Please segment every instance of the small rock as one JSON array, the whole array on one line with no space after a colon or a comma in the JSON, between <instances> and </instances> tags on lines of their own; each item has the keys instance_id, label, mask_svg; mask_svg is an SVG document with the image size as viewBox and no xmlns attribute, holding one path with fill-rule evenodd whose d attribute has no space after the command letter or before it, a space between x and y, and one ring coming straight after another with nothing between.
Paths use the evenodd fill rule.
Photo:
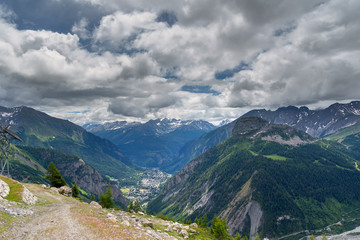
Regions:
<instances>
[{"instance_id":1,"label":"small rock","mask_svg":"<svg viewBox=\"0 0 360 240\"><path fill-rule=\"evenodd\" d=\"M90 206L98 209L102 209L102 207L98 202L92 201L91 203L90 201Z\"/></svg>"},{"instance_id":2,"label":"small rock","mask_svg":"<svg viewBox=\"0 0 360 240\"><path fill-rule=\"evenodd\" d=\"M149 226L147 227L154 228L153 223L150 221L146 219L143 221L143 226L145 227Z\"/></svg>"},{"instance_id":3,"label":"small rock","mask_svg":"<svg viewBox=\"0 0 360 240\"><path fill-rule=\"evenodd\" d=\"M116 216L110 213L107 214L107 219L114 223L118 221L117 220Z\"/></svg>"},{"instance_id":4,"label":"small rock","mask_svg":"<svg viewBox=\"0 0 360 240\"><path fill-rule=\"evenodd\" d=\"M144 215L144 213L140 211L136 213L140 214L138 215Z\"/></svg>"},{"instance_id":5,"label":"small rock","mask_svg":"<svg viewBox=\"0 0 360 240\"><path fill-rule=\"evenodd\" d=\"M164 230L167 232L173 232L173 230L171 226L169 226Z\"/></svg>"},{"instance_id":6,"label":"small rock","mask_svg":"<svg viewBox=\"0 0 360 240\"><path fill-rule=\"evenodd\" d=\"M123 220L125 221L121 222L122 225L129 227L131 226L129 222L127 220Z\"/></svg>"},{"instance_id":7,"label":"small rock","mask_svg":"<svg viewBox=\"0 0 360 240\"><path fill-rule=\"evenodd\" d=\"M136 218L136 216L135 215L131 215L131 218Z\"/></svg>"},{"instance_id":8,"label":"small rock","mask_svg":"<svg viewBox=\"0 0 360 240\"><path fill-rule=\"evenodd\" d=\"M187 231L183 229L183 230L180 231L180 233L184 238L187 237L188 239L189 235Z\"/></svg>"},{"instance_id":9,"label":"small rock","mask_svg":"<svg viewBox=\"0 0 360 240\"><path fill-rule=\"evenodd\" d=\"M189 230L189 226L184 226L183 229L188 230Z\"/></svg>"},{"instance_id":10,"label":"small rock","mask_svg":"<svg viewBox=\"0 0 360 240\"><path fill-rule=\"evenodd\" d=\"M199 233L194 229L190 228L189 231L191 233Z\"/></svg>"},{"instance_id":11,"label":"small rock","mask_svg":"<svg viewBox=\"0 0 360 240\"><path fill-rule=\"evenodd\" d=\"M198 224L197 223L193 223L189 226L193 227L198 228Z\"/></svg>"}]
</instances>

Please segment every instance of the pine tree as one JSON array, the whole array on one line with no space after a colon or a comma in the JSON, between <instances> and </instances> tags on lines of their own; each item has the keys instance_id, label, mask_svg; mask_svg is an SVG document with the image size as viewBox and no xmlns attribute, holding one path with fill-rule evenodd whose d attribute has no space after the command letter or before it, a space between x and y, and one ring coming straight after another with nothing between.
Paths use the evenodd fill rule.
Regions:
<instances>
[{"instance_id":1,"label":"pine tree","mask_svg":"<svg viewBox=\"0 0 360 240\"><path fill-rule=\"evenodd\" d=\"M95 197L94 194L91 194L90 202L91 201L95 201Z\"/></svg>"},{"instance_id":2,"label":"pine tree","mask_svg":"<svg viewBox=\"0 0 360 240\"><path fill-rule=\"evenodd\" d=\"M204 214L201 220L201 222L200 226L204 228L207 228L208 226L208 219L206 214Z\"/></svg>"},{"instance_id":3,"label":"pine tree","mask_svg":"<svg viewBox=\"0 0 360 240\"><path fill-rule=\"evenodd\" d=\"M79 189L76 183L75 182L72 188L72 197L77 198L78 198L80 194Z\"/></svg>"},{"instance_id":4,"label":"pine tree","mask_svg":"<svg viewBox=\"0 0 360 240\"><path fill-rule=\"evenodd\" d=\"M112 199L112 195L111 186L109 183L109 185L105 193L106 194L102 193L99 197L100 199L99 203L102 207L106 208L110 208L114 207L114 200Z\"/></svg>"},{"instance_id":5,"label":"pine tree","mask_svg":"<svg viewBox=\"0 0 360 240\"><path fill-rule=\"evenodd\" d=\"M225 219L220 218L215 215L217 214L215 214L212 222L211 229L210 229L212 234L217 238L215 239L224 240L231 238L227 230L228 226L226 224Z\"/></svg>"},{"instance_id":6,"label":"pine tree","mask_svg":"<svg viewBox=\"0 0 360 240\"><path fill-rule=\"evenodd\" d=\"M58 188L62 186L67 185L64 179L61 175L59 171L56 167L54 163L53 162L49 162L51 163L48 166L48 170L46 174L45 178L50 181L51 187L56 187Z\"/></svg>"},{"instance_id":7,"label":"pine tree","mask_svg":"<svg viewBox=\"0 0 360 240\"><path fill-rule=\"evenodd\" d=\"M135 200L136 201L131 201L126 210L128 212L137 212L142 211L142 210L141 206L139 202Z\"/></svg>"}]
</instances>

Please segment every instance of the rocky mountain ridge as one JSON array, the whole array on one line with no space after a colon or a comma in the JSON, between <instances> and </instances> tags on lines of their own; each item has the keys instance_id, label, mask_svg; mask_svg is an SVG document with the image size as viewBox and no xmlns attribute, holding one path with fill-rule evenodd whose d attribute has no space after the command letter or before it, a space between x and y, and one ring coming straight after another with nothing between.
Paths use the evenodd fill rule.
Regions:
<instances>
[{"instance_id":1,"label":"rocky mountain ridge","mask_svg":"<svg viewBox=\"0 0 360 240\"><path fill-rule=\"evenodd\" d=\"M262 118L272 123L279 124L286 124L295 128L303 131L315 137L324 137L335 133L341 129L355 124L360 122L360 101L354 101L347 104L343 104L337 103L333 104L327 108L318 110L311 110L306 107L293 107L295 106L281 107L274 111L262 109L257 110L253 110L243 115L244 116L254 116Z\"/></svg>"}]
</instances>

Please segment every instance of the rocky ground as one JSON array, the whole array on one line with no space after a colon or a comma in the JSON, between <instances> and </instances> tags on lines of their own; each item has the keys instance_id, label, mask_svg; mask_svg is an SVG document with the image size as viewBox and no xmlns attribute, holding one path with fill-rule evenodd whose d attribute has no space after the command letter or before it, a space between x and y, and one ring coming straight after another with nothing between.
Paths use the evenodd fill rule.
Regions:
<instances>
[{"instance_id":1,"label":"rocky ground","mask_svg":"<svg viewBox=\"0 0 360 240\"><path fill-rule=\"evenodd\" d=\"M90 204L82 202L74 198L61 195L55 191L33 184L23 184L39 199L35 205L26 204L22 202L15 202L4 199L0 199L0 239L167 239L183 239L194 238L197 234L198 229L196 225L190 226L163 220L154 216L146 215L141 212L135 214L122 211L102 209L98 204L94 202Z\"/></svg>"}]
</instances>

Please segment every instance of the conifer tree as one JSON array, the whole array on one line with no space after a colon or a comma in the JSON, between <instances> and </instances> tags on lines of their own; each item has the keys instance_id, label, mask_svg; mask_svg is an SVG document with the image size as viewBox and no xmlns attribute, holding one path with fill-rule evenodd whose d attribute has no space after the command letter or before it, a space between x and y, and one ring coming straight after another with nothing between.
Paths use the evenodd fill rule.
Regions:
<instances>
[{"instance_id":1,"label":"conifer tree","mask_svg":"<svg viewBox=\"0 0 360 240\"><path fill-rule=\"evenodd\" d=\"M129 212L137 212L142 211L142 209L140 203L138 201L134 200L133 202L132 200L128 206L126 211Z\"/></svg>"},{"instance_id":2,"label":"conifer tree","mask_svg":"<svg viewBox=\"0 0 360 240\"><path fill-rule=\"evenodd\" d=\"M106 208L110 208L114 207L114 200L112 199L112 195L111 186L109 182L109 185L104 195L104 193L103 193L99 196L100 200L99 202L102 207Z\"/></svg>"},{"instance_id":3,"label":"conifer tree","mask_svg":"<svg viewBox=\"0 0 360 240\"><path fill-rule=\"evenodd\" d=\"M211 228L211 232L216 238L217 239L221 240L225 240L230 238L230 236L227 230L228 225L227 227L225 220L225 219L220 218L216 216L216 214L215 213L212 223Z\"/></svg>"},{"instance_id":4,"label":"conifer tree","mask_svg":"<svg viewBox=\"0 0 360 240\"><path fill-rule=\"evenodd\" d=\"M53 162L50 162L49 166L48 164L48 170L46 174L45 178L50 181L51 188L52 187L56 187L58 188L62 186L67 185L64 179L61 175L59 171L56 167L54 163Z\"/></svg>"},{"instance_id":5,"label":"conifer tree","mask_svg":"<svg viewBox=\"0 0 360 240\"><path fill-rule=\"evenodd\" d=\"M79 189L76 183L75 182L72 188L72 197L77 198L78 198L80 194Z\"/></svg>"}]
</instances>

